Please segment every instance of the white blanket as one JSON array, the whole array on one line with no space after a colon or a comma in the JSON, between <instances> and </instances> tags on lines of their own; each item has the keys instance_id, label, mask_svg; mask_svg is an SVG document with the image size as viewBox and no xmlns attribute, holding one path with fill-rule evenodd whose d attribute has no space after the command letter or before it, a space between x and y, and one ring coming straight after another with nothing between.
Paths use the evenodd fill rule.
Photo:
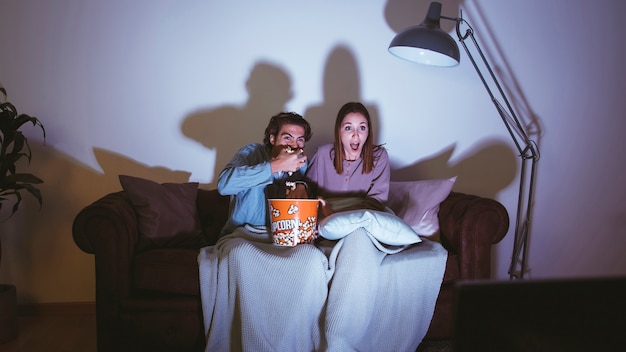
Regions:
<instances>
[{"instance_id":1,"label":"white blanket","mask_svg":"<svg viewBox=\"0 0 626 352\"><path fill-rule=\"evenodd\" d=\"M362 227L337 242L326 241L319 246L304 244L291 248L275 246L266 232L248 228L238 228L235 232L220 239L216 245L203 248L198 257L199 263L200 285L207 343L206 351L414 351L422 340L429 326L445 268L447 251L438 243L427 240L402 250L388 248L380 244Z\"/></svg>"}]
</instances>

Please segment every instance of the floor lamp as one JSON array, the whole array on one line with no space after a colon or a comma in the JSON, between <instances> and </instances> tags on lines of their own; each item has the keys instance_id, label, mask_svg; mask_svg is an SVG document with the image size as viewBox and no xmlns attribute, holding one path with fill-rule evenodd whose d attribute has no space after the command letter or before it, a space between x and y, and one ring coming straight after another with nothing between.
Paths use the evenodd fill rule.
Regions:
<instances>
[{"instance_id":1,"label":"floor lamp","mask_svg":"<svg viewBox=\"0 0 626 352\"><path fill-rule=\"evenodd\" d=\"M440 18L456 22L456 33L458 38L480 78L484 86L515 144L521 160L521 170L514 236L513 252L508 273L511 279L523 279L527 268L527 247L533 202L534 183L536 164L539 159L539 152L538 147L534 141L530 140L524 128L518 119L498 80L476 40L472 27L462 17L456 18L441 16L441 2L431 2L426 18L420 25L410 27L397 34L391 42L389 48L390 53L400 58L413 62L437 66L457 66L460 61L460 54L459 49L454 39L440 28ZM466 42L467 38L471 40L483 63L504 104L501 104L492 91L486 79L468 48ZM467 26L464 34L461 29L462 25ZM530 164L530 171L528 175L527 164Z\"/></svg>"}]
</instances>

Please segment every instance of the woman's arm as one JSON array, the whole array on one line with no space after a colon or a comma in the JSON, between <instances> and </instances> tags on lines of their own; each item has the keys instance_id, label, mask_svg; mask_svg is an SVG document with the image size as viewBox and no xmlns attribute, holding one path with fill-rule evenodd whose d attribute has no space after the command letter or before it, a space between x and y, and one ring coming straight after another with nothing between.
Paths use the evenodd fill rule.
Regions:
<instances>
[{"instance_id":1,"label":"woman's arm","mask_svg":"<svg viewBox=\"0 0 626 352\"><path fill-rule=\"evenodd\" d=\"M366 195L378 200L383 203L387 202L389 191L390 173L390 169L388 153L384 147L380 147L378 151L372 172L372 183Z\"/></svg>"}]
</instances>

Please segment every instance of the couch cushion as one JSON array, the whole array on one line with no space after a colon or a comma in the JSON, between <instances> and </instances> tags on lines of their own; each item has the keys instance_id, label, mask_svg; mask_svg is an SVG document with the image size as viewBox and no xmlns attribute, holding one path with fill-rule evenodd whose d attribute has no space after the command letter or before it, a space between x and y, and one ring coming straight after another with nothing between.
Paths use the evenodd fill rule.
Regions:
<instances>
[{"instance_id":1,"label":"couch cushion","mask_svg":"<svg viewBox=\"0 0 626 352\"><path fill-rule=\"evenodd\" d=\"M389 195L387 205L415 231L419 235L425 237L436 236L439 229L438 211L441 203L450 193L456 180L456 176L446 179L422 180L417 181L397 182L390 182Z\"/></svg>"},{"instance_id":2,"label":"couch cushion","mask_svg":"<svg viewBox=\"0 0 626 352\"><path fill-rule=\"evenodd\" d=\"M134 259L133 278L134 288L140 290L151 291L155 293L166 293L190 295L199 295L199 284L198 263L197 258L199 251L198 249L183 248L164 248L148 250L137 254Z\"/></svg>"},{"instance_id":3,"label":"couch cushion","mask_svg":"<svg viewBox=\"0 0 626 352\"><path fill-rule=\"evenodd\" d=\"M202 235L197 213L196 200L198 183L166 183L160 184L153 181L126 175L119 175L120 183L127 194L137 214L139 235L138 247L139 251L152 248L167 247L186 247L199 248L206 245L206 241Z\"/></svg>"}]
</instances>

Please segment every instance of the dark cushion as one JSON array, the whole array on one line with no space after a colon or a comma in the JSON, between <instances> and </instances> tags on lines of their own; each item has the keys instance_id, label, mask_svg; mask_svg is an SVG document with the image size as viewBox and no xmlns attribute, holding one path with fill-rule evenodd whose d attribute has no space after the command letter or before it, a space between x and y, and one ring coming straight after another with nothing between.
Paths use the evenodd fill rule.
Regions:
<instances>
[{"instance_id":1,"label":"dark cushion","mask_svg":"<svg viewBox=\"0 0 626 352\"><path fill-rule=\"evenodd\" d=\"M156 182L132 176L120 175L119 179L123 189L127 193L137 215L139 236L138 245L139 252L150 248L171 247L185 247L200 248L207 243L202 235L197 213L196 202L198 183L166 183L160 184Z\"/></svg>"}]
</instances>

